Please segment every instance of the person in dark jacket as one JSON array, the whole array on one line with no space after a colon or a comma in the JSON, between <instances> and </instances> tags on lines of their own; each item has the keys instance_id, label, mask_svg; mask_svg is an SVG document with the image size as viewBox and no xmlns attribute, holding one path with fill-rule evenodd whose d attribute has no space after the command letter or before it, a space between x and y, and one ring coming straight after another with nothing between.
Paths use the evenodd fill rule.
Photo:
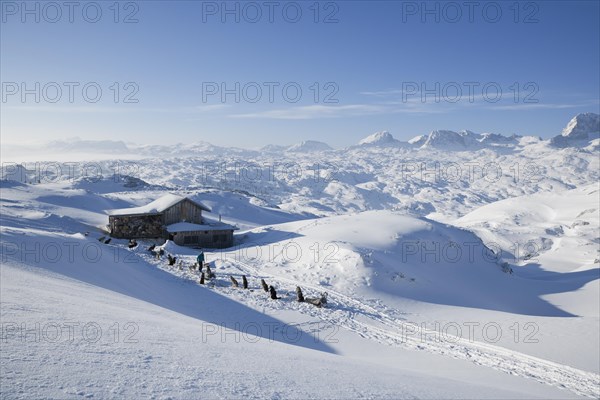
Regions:
<instances>
[{"instance_id":1,"label":"person in dark jacket","mask_svg":"<svg viewBox=\"0 0 600 400\"><path fill-rule=\"evenodd\" d=\"M201 271L205 261L205 256L203 252L199 252L201 253L197 256L197 262L200 269Z\"/></svg>"}]
</instances>

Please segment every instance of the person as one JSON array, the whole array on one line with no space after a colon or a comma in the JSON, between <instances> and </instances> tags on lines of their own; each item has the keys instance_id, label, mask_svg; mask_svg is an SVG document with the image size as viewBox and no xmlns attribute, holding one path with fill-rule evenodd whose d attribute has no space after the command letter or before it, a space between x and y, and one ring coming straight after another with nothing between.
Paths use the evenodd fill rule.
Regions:
<instances>
[{"instance_id":1,"label":"person","mask_svg":"<svg viewBox=\"0 0 600 400\"><path fill-rule=\"evenodd\" d=\"M203 252L199 252L201 253L197 256L197 262L200 269L201 271L204 264L205 258L205 257Z\"/></svg>"}]
</instances>

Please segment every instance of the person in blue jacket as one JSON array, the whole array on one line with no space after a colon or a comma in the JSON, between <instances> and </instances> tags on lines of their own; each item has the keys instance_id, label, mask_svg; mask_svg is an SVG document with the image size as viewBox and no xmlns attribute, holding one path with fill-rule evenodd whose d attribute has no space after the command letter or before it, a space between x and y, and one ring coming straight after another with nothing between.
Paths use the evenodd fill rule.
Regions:
<instances>
[{"instance_id":1,"label":"person in blue jacket","mask_svg":"<svg viewBox=\"0 0 600 400\"><path fill-rule=\"evenodd\" d=\"M200 253L197 257L197 261L199 268L202 268L204 264L205 259L204 254L205 253L201 252Z\"/></svg>"}]
</instances>

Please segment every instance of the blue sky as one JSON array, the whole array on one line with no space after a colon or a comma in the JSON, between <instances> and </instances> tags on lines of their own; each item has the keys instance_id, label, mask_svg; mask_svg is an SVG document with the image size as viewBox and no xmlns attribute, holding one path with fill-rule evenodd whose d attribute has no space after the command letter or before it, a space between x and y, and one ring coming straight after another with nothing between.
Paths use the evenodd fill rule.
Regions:
<instances>
[{"instance_id":1,"label":"blue sky","mask_svg":"<svg viewBox=\"0 0 600 400\"><path fill-rule=\"evenodd\" d=\"M289 144L308 139L322 140L336 147L346 146L375 131L388 130L397 138L405 140L435 129L468 129L478 132L531 134L546 137L557 135L571 117L580 112L599 112L600 14L599 1L477 2L469 9L464 2L347 1L247 2L154 1L134 2L76 2L71 10L59 2L28 2L26 11L22 2L2 1L0 76L2 82L1 141L8 143L71 138L123 140L140 143L207 141L226 146L257 147L271 143Z\"/></svg>"}]
</instances>

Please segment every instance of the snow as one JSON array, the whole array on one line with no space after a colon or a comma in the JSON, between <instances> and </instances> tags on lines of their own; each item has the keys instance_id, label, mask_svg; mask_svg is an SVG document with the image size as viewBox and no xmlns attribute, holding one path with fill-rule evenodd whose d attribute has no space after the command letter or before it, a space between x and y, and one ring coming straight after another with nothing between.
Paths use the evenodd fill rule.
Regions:
<instances>
[{"instance_id":1,"label":"snow","mask_svg":"<svg viewBox=\"0 0 600 400\"><path fill-rule=\"evenodd\" d=\"M359 140L359 145L388 145L399 144L400 142L395 139L388 131L381 131L368 136L360 141Z\"/></svg>"},{"instance_id":2,"label":"snow","mask_svg":"<svg viewBox=\"0 0 600 400\"><path fill-rule=\"evenodd\" d=\"M7 165L3 163L0 176L0 179L23 183L29 183L34 181L34 177L33 179L34 172L29 170L20 164L9 164Z\"/></svg>"},{"instance_id":3,"label":"snow","mask_svg":"<svg viewBox=\"0 0 600 400\"><path fill-rule=\"evenodd\" d=\"M585 138L588 134L593 133L600 132L600 115L592 113L583 113L577 115L571 120L563 131L562 136L574 138Z\"/></svg>"},{"instance_id":4,"label":"snow","mask_svg":"<svg viewBox=\"0 0 600 400\"><path fill-rule=\"evenodd\" d=\"M581 113L574 117L563 130L561 135L555 136L551 141L552 144L559 147L574 146L584 146L592 140L600 138L600 115L593 113Z\"/></svg>"},{"instance_id":5,"label":"snow","mask_svg":"<svg viewBox=\"0 0 600 400\"><path fill-rule=\"evenodd\" d=\"M308 140L291 146L286 149L287 152L305 153L306 152L318 152L329 151L333 149L327 144L322 142L312 140Z\"/></svg>"},{"instance_id":6,"label":"snow","mask_svg":"<svg viewBox=\"0 0 600 400\"><path fill-rule=\"evenodd\" d=\"M504 136L487 133L437 131L400 146L387 146L394 138L386 133L371 135L367 145L320 152L311 144L298 153L275 147L259 151L218 148L207 143L167 146L125 146L150 155L118 177L114 167L131 166L121 160L98 161L101 177L73 177L61 169L49 179L40 173L48 163L10 165L3 169L0 234L1 398L104 398L108 397L205 398L599 398L600 394L600 341L599 160L597 138L558 148L551 141L528 136ZM204 252L217 279L200 286L198 272L187 268L197 261L198 250L159 240L138 240L139 246L129 249L127 240L104 241L108 209L128 213L159 212L185 198L205 204L208 222L240 226L234 237L235 247ZM328 306L322 309L295 300L295 286L301 286L306 297L328 292ZM153 244L184 263L172 266L147 249ZM277 289L280 300L271 300L261 289L260 278ZM231 287L229 276L248 278L249 290ZM203 228L183 221L168 227L171 231ZM595 117L578 117L570 132ZM454 180L450 167L461 167L462 175ZM503 169L496 177L490 166ZM468 176L469 164L477 168ZM226 166L213 169L218 161Z\"/></svg>"},{"instance_id":7,"label":"snow","mask_svg":"<svg viewBox=\"0 0 600 400\"><path fill-rule=\"evenodd\" d=\"M181 222L172 224L167 226L166 228L168 232L177 232L198 231L221 230L233 230L237 228L231 225L215 221L209 223L201 224L197 224L185 222Z\"/></svg>"},{"instance_id":8,"label":"snow","mask_svg":"<svg viewBox=\"0 0 600 400\"><path fill-rule=\"evenodd\" d=\"M127 283L123 293L104 288L94 279L91 284L60 273L11 265L0 268L3 295L2 319L7 329L1 359L2 397L99 398L115 397L194 398L200 395L215 398L338 398L361 397L395 398L402 397L437 398L494 397L513 398L562 398L565 392L491 370L484 370L468 363L417 352L408 356L387 349L388 366L358 358L339 355L310 339L306 344L280 341L254 335L251 325L240 325L245 328L222 330L221 323L250 321L278 328L290 326L280 316L268 317L212 290L189 283L182 284L165 273L157 273L146 265L141 265L154 279L144 281L145 286L130 277L130 265L107 262L101 266L115 272L115 278ZM63 328L60 339L56 341L52 327L66 323L73 328L73 340L69 340L69 329ZM56 342L49 344L47 339L35 340L35 322ZM102 333L98 340L94 329L99 327ZM369 345L364 339L355 345ZM28 338L21 341L21 331ZM137 286L139 295L131 292ZM186 316L185 308L193 312ZM158 297L149 302L148 297Z\"/></svg>"},{"instance_id":9,"label":"snow","mask_svg":"<svg viewBox=\"0 0 600 400\"><path fill-rule=\"evenodd\" d=\"M185 197L175 194L169 193L144 206L121 209L108 210L108 215L126 215L149 214L155 214L163 211L184 200L185 200ZM203 210L210 211L209 208L201 203L196 202Z\"/></svg>"}]
</instances>

